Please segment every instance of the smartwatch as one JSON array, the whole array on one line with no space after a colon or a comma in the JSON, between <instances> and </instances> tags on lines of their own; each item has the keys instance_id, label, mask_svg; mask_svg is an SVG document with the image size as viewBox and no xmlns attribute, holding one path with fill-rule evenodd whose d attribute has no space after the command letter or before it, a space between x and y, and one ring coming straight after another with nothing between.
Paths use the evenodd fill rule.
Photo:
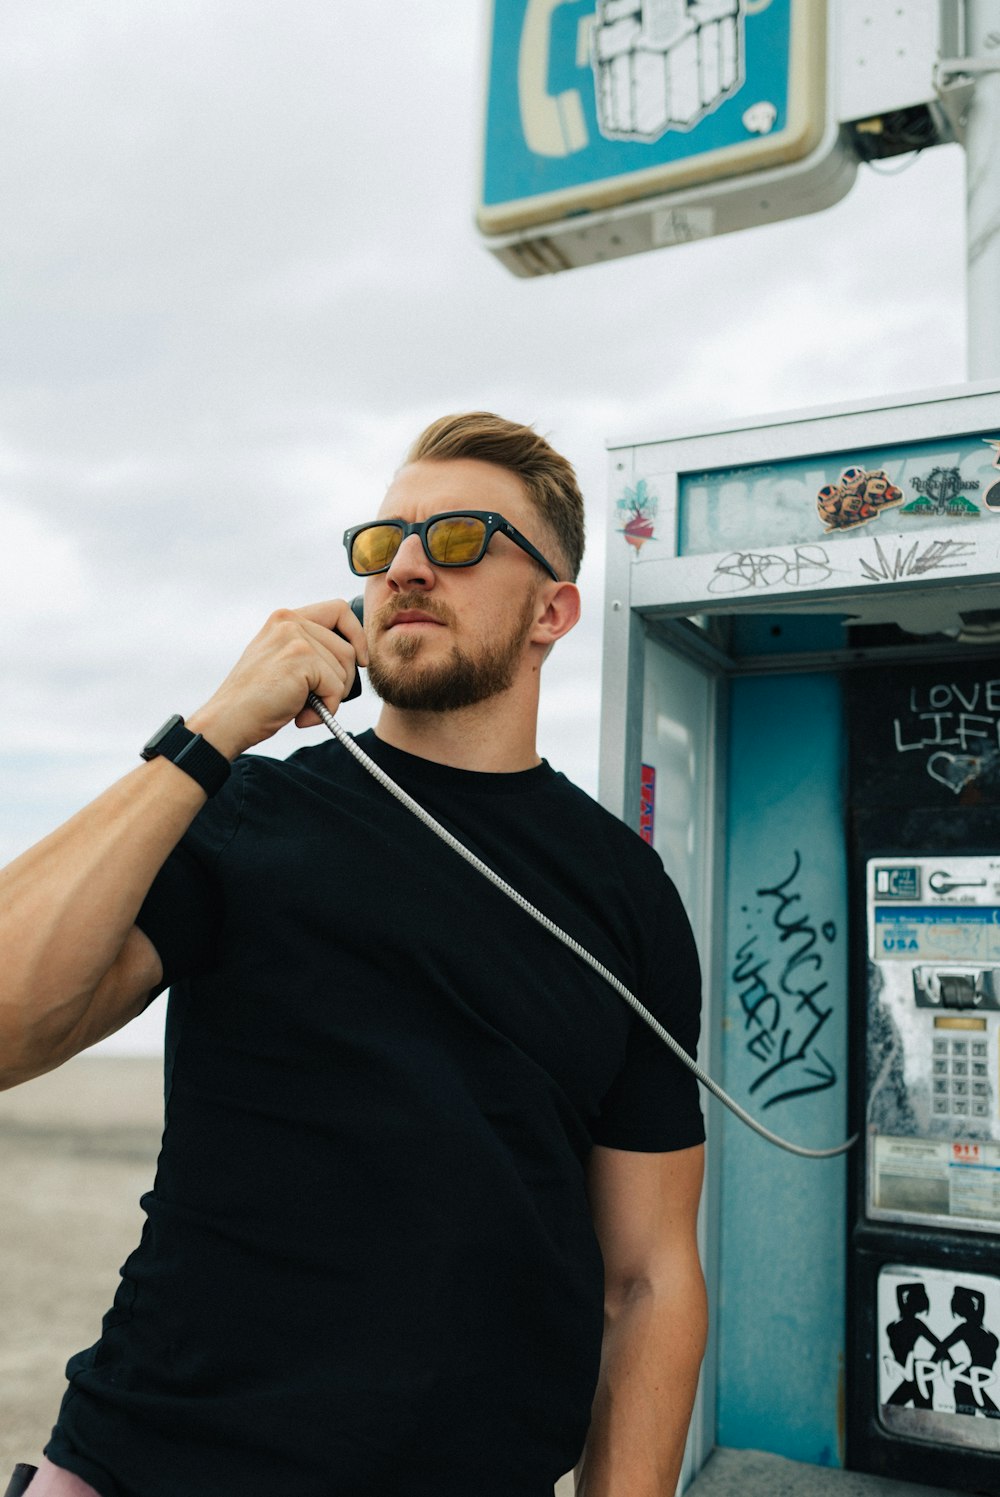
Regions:
<instances>
[{"instance_id":1,"label":"smartwatch","mask_svg":"<svg viewBox=\"0 0 1000 1497\"><path fill-rule=\"evenodd\" d=\"M203 738L186 727L182 716L174 713L150 739L141 750L141 757L148 761L160 756L168 759L193 778L210 798L220 789L230 775L231 765L225 756Z\"/></svg>"}]
</instances>

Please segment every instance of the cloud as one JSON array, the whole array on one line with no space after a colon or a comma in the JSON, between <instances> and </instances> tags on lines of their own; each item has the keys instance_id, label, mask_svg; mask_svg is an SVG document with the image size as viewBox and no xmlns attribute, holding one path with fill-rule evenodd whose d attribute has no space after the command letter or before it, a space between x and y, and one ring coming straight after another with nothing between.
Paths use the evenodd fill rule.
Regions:
<instances>
[{"instance_id":1,"label":"cloud","mask_svg":"<svg viewBox=\"0 0 1000 1497\"><path fill-rule=\"evenodd\" d=\"M482 9L445 0L332 6L325 0L162 0L150 7L123 0L7 0L0 60L0 288L5 310L0 356L0 669L5 705L0 747L17 813L4 824L9 854L133 762L139 745L171 711L189 712L206 697L272 608L354 590L339 547L342 529L373 513L412 436L442 411L485 407L535 423L576 463L589 508L584 620L546 665L540 742L549 759L595 789L609 477L605 440L672 435L733 419L961 379L964 312L961 154L938 147L892 178L863 170L847 199L819 215L537 280L516 280L479 245L473 226L481 107ZM370 695L343 711L350 726L366 726L377 708ZM291 728L268 748L280 753L301 739Z\"/></svg>"}]
</instances>

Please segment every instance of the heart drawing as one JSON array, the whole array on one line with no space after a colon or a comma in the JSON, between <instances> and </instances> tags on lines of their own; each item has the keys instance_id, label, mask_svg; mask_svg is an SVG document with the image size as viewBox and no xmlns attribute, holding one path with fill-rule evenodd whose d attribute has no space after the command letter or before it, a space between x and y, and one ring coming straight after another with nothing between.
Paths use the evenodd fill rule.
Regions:
<instances>
[{"instance_id":1,"label":"heart drawing","mask_svg":"<svg viewBox=\"0 0 1000 1497\"><path fill-rule=\"evenodd\" d=\"M928 758L926 767L930 776L957 795L971 782L980 776L987 767L987 760L969 755L957 755L939 750Z\"/></svg>"}]
</instances>

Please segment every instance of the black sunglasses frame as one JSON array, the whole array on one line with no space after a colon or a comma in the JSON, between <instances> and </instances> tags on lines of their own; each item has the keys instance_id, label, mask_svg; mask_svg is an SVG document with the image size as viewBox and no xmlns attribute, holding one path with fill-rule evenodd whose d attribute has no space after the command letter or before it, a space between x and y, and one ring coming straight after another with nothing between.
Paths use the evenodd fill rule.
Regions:
<instances>
[{"instance_id":1,"label":"black sunglasses frame","mask_svg":"<svg viewBox=\"0 0 1000 1497\"><path fill-rule=\"evenodd\" d=\"M544 568L554 582L560 580L555 570L540 552L508 521L499 513L464 509L438 513L421 522L409 522L394 518L366 522L346 530L343 537L350 568L355 575L367 577L377 575L388 570L392 563L372 571L358 571L353 562L353 544L358 535L365 530L380 526L393 527L401 532L400 546L411 534L419 535L425 555L433 566L454 568L478 565L485 555L493 534L500 532L517 545ZM482 546L479 554L469 561L455 562L438 561L431 553L426 535L430 527L442 520L461 517L473 518L484 523L485 528Z\"/></svg>"}]
</instances>

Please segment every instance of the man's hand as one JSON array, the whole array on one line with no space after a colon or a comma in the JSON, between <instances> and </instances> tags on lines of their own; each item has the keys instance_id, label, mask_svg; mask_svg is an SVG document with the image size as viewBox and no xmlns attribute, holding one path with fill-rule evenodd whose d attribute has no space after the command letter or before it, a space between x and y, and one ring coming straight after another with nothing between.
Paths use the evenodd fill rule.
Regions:
<instances>
[{"instance_id":1,"label":"man's hand","mask_svg":"<svg viewBox=\"0 0 1000 1497\"><path fill-rule=\"evenodd\" d=\"M272 614L213 696L185 722L230 759L281 730L291 720L302 728L317 725L321 718L305 704L311 691L334 713L351 688L357 667L369 663L365 633L346 600L332 600L295 610L279 609Z\"/></svg>"}]
</instances>

